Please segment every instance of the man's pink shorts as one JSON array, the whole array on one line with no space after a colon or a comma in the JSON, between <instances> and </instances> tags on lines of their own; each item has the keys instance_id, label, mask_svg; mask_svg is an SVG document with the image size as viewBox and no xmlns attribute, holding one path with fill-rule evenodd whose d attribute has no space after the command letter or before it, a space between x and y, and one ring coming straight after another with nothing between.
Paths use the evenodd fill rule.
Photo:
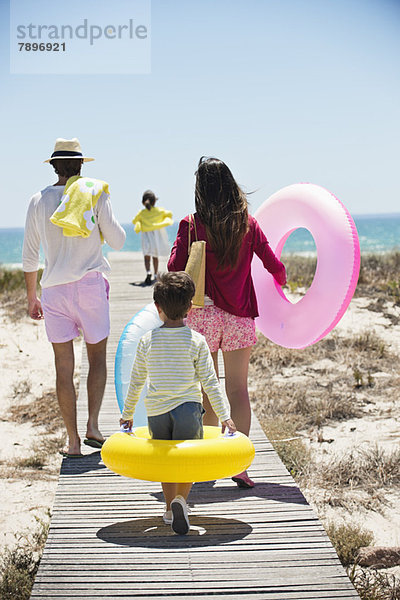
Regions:
<instances>
[{"instance_id":1,"label":"man's pink shorts","mask_svg":"<svg viewBox=\"0 0 400 600\"><path fill-rule=\"evenodd\" d=\"M192 309L189 313L186 322L187 326L202 334L205 337L211 352L216 352L219 348L223 351L231 351L249 347L255 344L257 340L255 333L255 322L253 318L249 317L242 317L231 314L213 305L198 309Z\"/></svg>"},{"instance_id":2,"label":"man's pink shorts","mask_svg":"<svg viewBox=\"0 0 400 600\"><path fill-rule=\"evenodd\" d=\"M95 344L108 337L110 330L109 307L108 295L109 285L101 272L93 271L88 273L81 279L75 282L43 288L41 298L47 336L51 343L62 343L72 340L78 336L81 329L85 341L90 344Z\"/></svg>"}]
</instances>

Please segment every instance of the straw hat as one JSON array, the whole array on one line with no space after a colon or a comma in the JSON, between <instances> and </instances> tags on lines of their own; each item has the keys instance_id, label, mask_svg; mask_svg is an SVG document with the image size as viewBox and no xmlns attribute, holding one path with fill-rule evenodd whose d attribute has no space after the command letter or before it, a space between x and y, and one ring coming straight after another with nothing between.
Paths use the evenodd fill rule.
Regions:
<instances>
[{"instance_id":1,"label":"straw hat","mask_svg":"<svg viewBox=\"0 0 400 600\"><path fill-rule=\"evenodd\" d=\"M79 158L86 162L92 161L95 159L93 158L83 156L79 140L75 138L68 140L61 138L57 138L54 149L54 151L49 159L45 160L44 162L49 162L54 159L66 159Z\"/></svg>"}]
</instances>

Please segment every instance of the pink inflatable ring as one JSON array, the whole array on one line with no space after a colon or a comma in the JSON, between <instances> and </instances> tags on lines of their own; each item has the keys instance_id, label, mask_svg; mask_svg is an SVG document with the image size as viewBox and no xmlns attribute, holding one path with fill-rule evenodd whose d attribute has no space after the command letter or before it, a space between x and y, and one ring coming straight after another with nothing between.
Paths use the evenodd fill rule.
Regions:
<instances>
[{"instance_id":1,"label":"pink inflatable ring","mask_svg":"<svg viewBox=\"0 0 400 600\"><path fill-rule=\"evenodd\" d=\"M286 297L283 291L266 271L258 257L254 257L252 265L252 273L258 302L259 316L256 320L256 326L267 338L279 345L290 348L303 348L320 340L332 330L344 314L353 295L358 279L360 263L360 250L357 232L353 219L342 203L330 191L313 184L306 183L287 186L274 194L256 211L255 216L278 258L289 235L298 228L306 228L313 236L317 252L317 266L313 281L306 293L297 303L291 303Z\"/></svg>"}]
</instances>

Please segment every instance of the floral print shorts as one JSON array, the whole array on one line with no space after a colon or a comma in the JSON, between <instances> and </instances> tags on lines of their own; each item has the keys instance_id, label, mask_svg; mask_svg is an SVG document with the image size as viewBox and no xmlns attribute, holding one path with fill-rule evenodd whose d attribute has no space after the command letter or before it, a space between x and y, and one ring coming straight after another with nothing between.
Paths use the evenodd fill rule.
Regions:
<instances>
[{"instance_id":1,"label":"floral print shorts","mask_svg":"<svg viewBox=\"0 0 400 600\"><path fill-rule=\"evenodd\" d=\"M257 339L255 333L255 322L253 318L249 317L242 317L231 314L213 305L202 308L192 309L189 313L186 322L187 326L202 334L205 337L211 352L216 352L219 348L223 351L232 351L252 346L256 343Z\"/></svg>"}]
</instances>

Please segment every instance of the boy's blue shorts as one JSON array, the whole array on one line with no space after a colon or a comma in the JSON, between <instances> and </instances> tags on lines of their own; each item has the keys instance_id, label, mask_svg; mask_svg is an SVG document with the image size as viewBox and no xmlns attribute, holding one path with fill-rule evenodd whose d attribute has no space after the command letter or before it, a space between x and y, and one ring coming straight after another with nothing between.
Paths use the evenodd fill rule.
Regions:
<instances>
[{"instance_id":1,"label":"boy's blue shorts","mask_svg":"<svg viewBox=\"0 0 400 600\"><path fill-rule=\"evenodd\" d=\"M170 440L203 439L203 425L202 418L205 411L201 403L197 402L185 402L172 410L160 415L148 417L148 424L149 430L153 439Z\"/></svg>"}]
</instances>

